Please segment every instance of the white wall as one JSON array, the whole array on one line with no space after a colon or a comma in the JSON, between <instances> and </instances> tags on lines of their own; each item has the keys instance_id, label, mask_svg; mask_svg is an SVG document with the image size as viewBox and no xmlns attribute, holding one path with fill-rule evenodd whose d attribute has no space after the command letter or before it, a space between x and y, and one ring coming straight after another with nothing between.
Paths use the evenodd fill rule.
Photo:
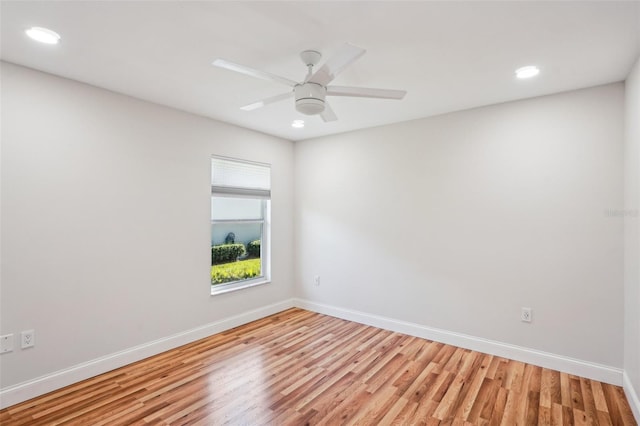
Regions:
<instances>
[{"instance_id":1,"label":"white wall","mask_svg":"<svg viewBox=\"0 0 640 426\"><path fill-rule=\"evenodd\" d=\"M2 63L2 250L0 334L14 333L33 328L36 332L36 347L0 355L1 384L3 388L132 347L293 297L292 266L293 143L9 64ZM272 283L225 295L210 296L210 156L214 154L272 164Z\"/></svg>"},{"instance_id":2,"label":"white wall","mask_svg":"<svg viewBox=\"0 0 640 426\"><path fill-rule=\"evenodd\" d=\"M294 291L303 299L522 346L614 367L623 367L623 328L625 333L624 368L638 390L638 220L622 214L623 86L618 84L483 108L304 142L295 145L289 142L9 64L2 63L2 258L0 280L0 334L35 328L37 347L0 356L0 387L6 387L148 342L291 298ZM272 163L272 283L233 294L209 296L210 235L209 200L210 154ZM638 64L627 81L626 210L638 208ZM623 222L626 222L626 317L623 325ZM518 320L521 305L534 308L534 322L528 326ZM319 288L311 284L316 273L322 276ZM296 252L292 249L295 216ZM294 209L292 181L297 183Z\"/></svg>"},{"instance_id":3,"label":"white wall","mask_svg":"<svg viewBox=\"0 0 640 426\"><path fill-rule=\"evenodd\" d=\"M624 229L625 263L624 272L625 292L624 296L625 304L624 367L628 382L625 387L630 400L635 408L636 418L640 421L640 272L640 228L639 224L640 206L640 58L630 73L626 81L625 128L625 144L624 148L625 164L624 187Z\"/></svg>"},{"instance_id":4,"label":"white wall","mask_svg":"<svg viewBox=\"0 0 640 426\"><path fill-rule=\"evenodd\" d=\"M308 301L498 341L617 368L623 366L623 221L610 211L622 206L623 84L605 86L477 109L297 143L295 153L296 295ZM533 324L520 322L520 307L533 308ZM312 285L315 274L321 277L321 286Z\"/></svg>"}]
</instances>

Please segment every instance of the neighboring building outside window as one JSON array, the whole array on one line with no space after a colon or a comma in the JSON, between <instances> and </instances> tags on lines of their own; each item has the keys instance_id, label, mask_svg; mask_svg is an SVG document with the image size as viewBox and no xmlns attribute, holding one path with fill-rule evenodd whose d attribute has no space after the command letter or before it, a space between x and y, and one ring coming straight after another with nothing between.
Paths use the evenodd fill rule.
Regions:
<instances>
[{"instance_id":1,"label":"neighboring building outside window","mask_svg":"<svg viewBox=\"0 0 640 426\"><path fill-rule=\"evenodd\" d=\"M270 165L220 157L212 157L211 186L211 294L218 294L269 282L270 278L270 201L271 196L270 173Z\"/></svg>"}]
</instances>

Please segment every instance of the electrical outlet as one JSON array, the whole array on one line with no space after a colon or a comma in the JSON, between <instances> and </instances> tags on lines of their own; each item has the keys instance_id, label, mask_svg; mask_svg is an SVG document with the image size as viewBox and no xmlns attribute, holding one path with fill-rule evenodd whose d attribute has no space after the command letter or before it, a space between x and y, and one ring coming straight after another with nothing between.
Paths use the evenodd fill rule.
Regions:
<instances>
[{"instance_id":1,"label":"electrical outlet","mask_svg":"<svg viewBox=\"0 0 640 426\"><path fill-rule=\"evenodd\" d=\"M35 346L35 332L36 331L32 330L21 331L21 348L24 349Z\"/></svg>"},{"instance_id":2,"label":"electrical outlet","mask_svg":"<svg viewBox=\"0 0 640 426\"><path fill-rule=\"evenodd\" d=\"M319 275L315 275L314 278L314 285L316 286L320 286L320 277Z\"/></svg>"},{"instance_id":3,"label":"electrical outlet","mask_svg":"<svg viewBox=\"0 0 640 426\"><path fill-rule=\"evenodd\" d=\"M530 323L532 320L532 309L527 307L522 307L521 310L521 321Z\"/></svg>"},{"instance_id":4,"label":"electrical outlet","mask_svg":"<svg viewBox=\"0 0 640 426\"><path fill-rule=\"evenodd\" d=\"M12 334L8 334L6 335L0 336L0 353L6 353L11 352L13 351L14 339L14 335Z\"/></svg>"}]
</instances>

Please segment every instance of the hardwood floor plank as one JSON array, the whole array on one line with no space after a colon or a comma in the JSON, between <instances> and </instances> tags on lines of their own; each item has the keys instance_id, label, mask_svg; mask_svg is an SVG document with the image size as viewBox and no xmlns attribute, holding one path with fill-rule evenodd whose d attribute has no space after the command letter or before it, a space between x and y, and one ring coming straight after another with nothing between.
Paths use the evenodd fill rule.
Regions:
<instances>
[{"instance_id":1,"label":"hardwood floor plank","mask_svg":"<svg viewBox=\"0 0 640 426\"><path fill-rule=\"evenodd\" d=\"M563 413L563 407L561 404L557 403L553 403L552 410L552 417L551 417L553 426L561 426L564 424Z\"/></svg>"},{"instance_id":2,"label":"hardwood floor plank","mask_svg":"<svg viewBox=\"0 0 640 426\"><path fill-rule=\"evenodd\" d=\"M467 418L468 421L477 423L483 420L488 421L491 417L499 388L499 382L489 378L485 377L475 399L474 399L472 408Z\"/></svg>"},{"instance_id":3,"label":"hardwood floor plank","mask_svg":"<svg viewBox=\"0 0 640 426\"><path fill-rule=\"evenodd\" d=\"M561 403L563 407L572 407L573 403L572 402L571 387L570 382L569 375L565 373L560 373L560 387Z\"/></svg>"},{"instance_id":4,"label":"hardwood floor plank","mask_svg":"<svg viewBox=\"0 0 640 426\"><path fill-rule=\"evenodd\" d=\"M474 404L478 396L481 387L487 374L489 366L494 358L490 355L485 355L479 354L480 364L475 370L475 373L471 379L465 384L466 388L466 392L464 392L456 411L455 416L456 418L460 418L464 420L468 420Z\"/></svg>"},{"instance_id":5,"label":"hardwood floor plank","mask_svg":"<svg viewBox=\"0 0 640 426\"><path fill-rule=\"evenodd\" d=\"M421 425L459 426L482 425L637 425L621 388L560 372L355 323L298 309L291 309L186 345L0 411L0 424L14 426L89 425L93 426L148 425Z\"/></svg>"},{"instance_id":6,"label":"hardwood floor plank","mask_svg":"<svg viewBox=\"0 0 640 426\"><path fill-rule=\"evenodd\" d=\"M505 416L505 408L508 396L508 392L506 388L500 386L496 395L495 403L491 411L490 418L487 418L489 425L493 426L497 426L502 424Z\"/></svg>"},{"instance_id":7,"label":"hardwood floor plank","mask_svg":"<svg viewBox=\"0 0 640 426\"><path fill-rule=\"evenodd\" d=\"M519 392L513 391L506 391L506 399L502 411L503 413L501 423L500 421L501 426L510 426L516 424L517 406L518 406ZM502 387L500 390L502 391Z\"/></svg>"},{"instance_id":8,"label":"hardwood floor plank","mask_svg":"<svg viewBox=\"0 0 640 426\"><path fill-rule=\"evenodd\" d=\"M495 378L495 374L497 370L499 364L501 360L501 358L496 356L492 356L492 359L490 364L488 368L487 367L487 372L486 377L490 379L494 379Z\"/></svg>"},{"instance_id":9,"label":"hardwood floor plank","mask_svg":"<svg viewBox=\"0 0 640 426\"><path fill-rule=\"evenodd\" d=\"M511 361L507 362L506 374L504 380L504 385L507 390L513 391L520 392L522 384L522 377L524 370L524 364L519 362Z\"/></svg>"},{"instance_id":10,"label":"hardwood floor plank","mask_svg":"<svg viewBox=\"0 0 640 426\"><path fill-rule=\"evenodd\" d=\"M460 375L456 375L452 374L453 379L449 385L437 408L431 416L443 420L447 419L456 406L456 402L458 399L464 384L464 378Z\"/></svg>"},{"instance_id":11,"label":"hardwood floor plank","mask_svg":"<svg viewBox=\"0 0 640 426\"><path fill-rule=\"evenodd\" d=\"M345 398L338 404L333 407L317 424L318 426L344 424L348 422L356 413L362 404L362 401L369 399L371 395L366 391L366 385L356 382L352 392L347 393Z\"/></svg>"},{"instance_id":12,"label":"hardwood floor plank","mask_svg":"<svg viewBox=\"0 0 640 426\"><path fill-rule=\"evenodd\" d=\"M551 370L542 369L541 378L540 401L540 406L544 407L549 409L549 413L552 405L552 400L551 396L553 387L552 378L552 374Z\"/></svg>"},{"instance_id":13,"label":"hardwood floor plank","mask_svg":"<svg viewBox=\"0 0 640 426\"><path fill-rule=\"evenodd\" d=\"M623 424L623 418L618 406L616 399L617 397L612 386L606 384L602 384L603 391L607 405L609 414L614 425L619 425Z\"/></svg>"},{"instance_id":14,"label":"hardwood floor plank","mask_svg":"<svg viewBox=\"0 0 640 426\"><path fill-rule=\"evenodd\" d=\"M528 393L528 401L526 415L524 424L530 425L534 425L538 423L539 414L540 408L539 402L540 398L540 392L530 391Z\"/></svg>"},{"instance_id":15,"label":"hardwood floor plank","mask_svg":"<svg viewBox=\"0 0 640 426\"><path fill-rule=\"evenodd\" d=\"M600 411L597 412L597 416L598 422L597 420L596 425L605 426L611 426L613 425L610 417L608 413Z\"/></svg>"},{"instance_id":16,"label":"hardwood floor plank","mask_svg":"<svg viewBox=\"0 0 640 426\"><path fill-rule=\"evenodd\" d=\"M551 409L548 407L540 405L539 407L538 414L537 425L540 426L550 426L551 424Z\"/></svg>"},{"instance_id":17,"label":"hardwood floor plank","mask_svg":"<svg viewBox=\"0 0 640 426\"><path fill-rule=\"evenodd\" d=\"M562 412L563 424L567 426L571 426L574 425L573 409L568 406L563 406L562 408Z\"/></svg>"},{"instance_id":18,"label":"hardwood floor plank","mask_svg":"<svg viewBox=\"0 0 640 426\"><path fill-rule=\"evenodd\" d=\"M440 423L440 419L433 418L431 415L437 408L438 402L431 400L426 400L419 403L418 404L412 418L408 424L415 425L422 425L433 424L437 425Z\"/></svg>"},{"instance_id":19,"label":"hardwood floor plank","mask_svg":"<svg viewBox=\"0 0 640 426\"><path fill-rule=\"evenodd\" d=\"M505 359L501 359L499 363L494 376L493 379L497 381L500 385L501 387L505 382L507 373L507 369L509 365L509 361Z\"/></svg>"},{"instance_id":20,"label":"hardwood floor plank","mask_svg":"<svg viewBox=\"0 0 640 426\"><path fill-rule=\"evenodd\" d=\"M411 425L410 421L413 417L418 407L419 403L414 401L407 401L404 407L392 422L393 425Z\"/></svg>"},{"instance_id":21,"label":"hardwood floor plank","mask_svg":"<svg viewBox=\"0 0 640 426\"><path fill-rule=\"evenodd\" d=\"M401 413L406 406L408 402L406 398L399 397L379 421L377 424L386 425L394 425L401 424L401 419L398 419Z\"/></svg>"},{"instance_id":22,"label":"hardwood floor plank","mask_svg":"<svg viewBox=\"0 0 640 426\"><path fill-rule=\"evenodd\" d=\"M328 390L324 393L318 395L308 406L317 413L316 418L320 419L325 417L335 410L335 408L341 404L349 396L362 389L366 390L366 385L355 379L355 375L349 373Z\"/></svg>"},{"instance_id":23,"label":"hardwood floor plank","mask_svg":"<svg viewBox=\"0 0 640 426\"><path fill-rule=\"evenodd\" d=\"M597 410L596 408L592 390L590 380L584 378L580 378L581 393L582 393L584 408L585 406L585 414L587 415L589 424L593 424L598 422Z\"/></svg>"},{"instance_id":24,"label":"hardwood floor plank","mask_svg":"<svg viewBox=\"0 0 640 426\"><path fill-rule=\"evenodd\" d=\"M380 421L399 398L392 386L387 386L382 388L381 388L372 394L370 400L365 404L361 404L359 409L350 421L345 424L350 425L376 425L380 424Z\"/></svg>"},{"instance_id":25,"label":"hardwood floor plank","mask_svg":"<svg viewBox=\"0 0 640 426\"><path fill-rule=\"evenodd\" d=\"M608 414L608 409L606 400L603 391L601 383L596 381L591 381L591 387L595 405L597 411L604 412Z\"/></svg>"},{"instance_id":26,"label":"hardwood floor plank","mask_svg":"<svg viewBox=\"0 0 640 426\"><path fill-rule=\"evenodd\" d=\"M329 392L338 393L348 384L353 383L355 375L352 371L344 370L328 377L325 381L302 398L299 401L294 407L296 411L305 411L307 410L318 402L323 400L330 401L331 397L327 398Z\"/></svg>"},{"instance_id":27,"label":"hardwood floor plank","mask_svg":"<svg viewBox=\"0 0 640 426\"><path fill-rule=\"evenodd\" d=\"M571 391L571 402L573 408L582 412L584 411L584 405L582 393L582 389L579 378L571 378L569 382Z\"/></svg>"}]
</instances>

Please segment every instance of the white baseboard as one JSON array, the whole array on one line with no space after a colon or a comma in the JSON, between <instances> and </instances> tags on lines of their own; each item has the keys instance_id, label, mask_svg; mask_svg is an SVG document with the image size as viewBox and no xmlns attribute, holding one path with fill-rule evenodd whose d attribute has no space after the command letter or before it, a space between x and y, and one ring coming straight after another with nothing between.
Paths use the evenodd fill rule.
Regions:
<instances>
[{"instance_id":1,"label":"white baseboard","mask_svg":"<svg viewBox=\"0 0 640 426\"><path fill-rule=\"evenodd\" d=\"M640 396L632 384L631 381L626 372L623 372L623 388L628 401L631 408L635 417L637 423L640 424Z\"/></svg>"},{"instance_id":2,"label":"white baseboard","mask_svg":"<svg viewBox=\"0 0 640 426\"><path fill-rule=\"evenodd\" d=\"M8 407L63 387L98 375L143 359L215 334L285 310L294 307L294 299L290 299L273 304L227 318L189 330L137 346L74 366L25 382L5 388L0 390L0 409Z\"/></svg>"},{"instance_id":3,"label":"white baseboard","mask_svg":"<svg viewBox=\"0 0 640 426\"><path fill-rule=\"evenodd\" d=\"M595 380L620 386L623 380L623 370L608 366L576 359L514 345L426 326L371 314L308 301L303 299L294 299L295 306L308 310L380 328L431 340L506 358L524 362L551 369Z\"/></svg>"}]
</instances>

